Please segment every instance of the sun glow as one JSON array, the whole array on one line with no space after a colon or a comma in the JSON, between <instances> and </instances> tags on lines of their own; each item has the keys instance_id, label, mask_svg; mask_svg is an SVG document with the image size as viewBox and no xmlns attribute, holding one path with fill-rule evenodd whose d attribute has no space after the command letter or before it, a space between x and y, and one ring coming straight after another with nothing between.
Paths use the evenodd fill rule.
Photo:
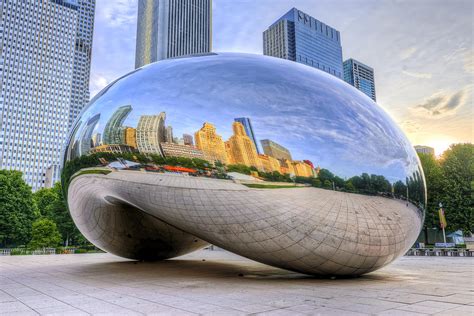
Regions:
<instances>
[{"instance_id":1,"label":"sun glow","mask_svg":"<svg viewBox=\"0 0 474 316\"><path fill-rule=\"evenodd\" d=\"M448 149L451 144L456 143L457 143L456 139L450 137L439 135L435 137L437 138L433 138L425 142L424 145L432 147L435 149L435 154L437 157L441 156L444 151Z\"/></svg>"}]
</instances>

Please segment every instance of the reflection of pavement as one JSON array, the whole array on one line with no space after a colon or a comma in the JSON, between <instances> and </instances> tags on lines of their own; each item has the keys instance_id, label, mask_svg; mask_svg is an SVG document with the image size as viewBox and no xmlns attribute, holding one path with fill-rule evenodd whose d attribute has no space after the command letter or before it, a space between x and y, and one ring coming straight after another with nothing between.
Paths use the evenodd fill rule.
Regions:
<instances>
[{"instance_id":1,"label":"reflection of pavement","mask_svg":"<svg viewBox=\"0 0 474 316\"><path fill-rule=\"evenodd\" d=\"M374 270L390 262L407 250L417 237L421 224L421 220L415 207L398 200L338 192L314 188L286 189L251 189L231 181L166 174L152 174L141 172L120 171L106 175L84 175L72 181L69 193L69 204L75 220L89 238L113 240L117 238L113 229L104 229L104 225L98 225L93 221L107 215L107 222L117 222L117 213L113 209L124 204L134 206L133 210L139 209L182 231L231 251L268 264L309 273L340 274L358 274Z\"/></svg>"},{"instance_id":2,"label":"reflection of pavement","mask_svg":"<svg viewBox=\"0 0 474 316\"><path fill-rule=\"evenodd\" d=\"M158 314L167 315L236 315L255 314L267 312L272 315L419 315L414 313L445 315L472 315L474 310L474 299L472 293L472 258L446 257L404 257L389 266L368 275L358 278L334 280L318 279L260 264L223 251L209 251L203 250L172 260L153 263L133 262L107 254L101 254L0 257L0 313L24 315L48 314L65 315L83 315L101 313L112 315Z\"/></svg>"}]
</instances>

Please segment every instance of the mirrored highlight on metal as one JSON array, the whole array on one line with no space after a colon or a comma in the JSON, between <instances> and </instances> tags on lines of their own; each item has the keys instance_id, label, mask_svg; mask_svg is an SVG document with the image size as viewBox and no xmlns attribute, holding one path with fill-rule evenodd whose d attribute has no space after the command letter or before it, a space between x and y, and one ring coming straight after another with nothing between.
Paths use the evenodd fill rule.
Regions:
<instances>
[{"instance_id":1,"label":"mirrored highlight on metal","mask_svg":"<svg viewBox=\"0 0 474 316\"><path fill-rule=\"evenodd\" d=\"M166 60L143 67L115 81L94 98L75 124L65 148L62 181L74 221L84 235L97 246L114 254L133 259L157 260L175 257L203 247L209 243L266 264L314 275L360 275L380 268L402 255L413 243L421 230L426 196L423 172L416 154L403 133L383 110L369 98L341 80L318 70L285 60L255 55L228 53Z\"/></svg>"}]
</instances>

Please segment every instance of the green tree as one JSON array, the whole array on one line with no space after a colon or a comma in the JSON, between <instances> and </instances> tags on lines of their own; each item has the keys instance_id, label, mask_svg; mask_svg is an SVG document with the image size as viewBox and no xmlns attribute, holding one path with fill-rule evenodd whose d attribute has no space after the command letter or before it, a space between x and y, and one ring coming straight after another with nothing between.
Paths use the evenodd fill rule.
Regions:
<instances>
[{"instance_id":1,"label":"green tree","mask_svg":"<svg viewBox=\"0 0 474 316\"><path fill-rule=\"evenodd\" d=\"M64 244L72 245L84 245L90 243L83 236L77 228L72 219L62 192L61 184L58 181L51 190L57 198L53 202L50 207L52 217L51 219L55 222L60 233L62 237Z\"/></svg>"},{"instance_id":2,"label":"green tree","mask_svg":"<svg viewBox=\"0 0 474 316\"><path fill-rule=\"evenodd\" d=\"M194 166L198 169L204 169L209 168L211 167L211 163L209 161L202 159L198 158L194 158L192 159ZM224 166L220 161L216 161L215 164L216 168L224 168Z\"/></svg>"},{"instance_id":3,"label":"green tree","mask_svg":"<svg viewBox=\"0 0 474 316\"><path fill-rule=\"evenodd\" d=\"M43 188L34 193L34 199L39 208L39 212L42 218L46 218L51 220L55 223L60 234L64 245L82 245L88 243L76 227L69 213L65 199L64 200L61 185L58 181L53 188Z\"/></svg>"},{"instance_id":4,"label":"green tree","mask_svg":"<svg viewBox=\"0 0 474 316\"><path fill-rule=\"evenodd\" d=\"M52 218L52 215L51 206L57 199L58 198L56 194L50 189L46 188L43 188L33 193L33 200L35 201L37 209L38 209L38 217L43 217Z\"/></svg>"},{"instance_id":5,"label":"green tree","mask_svg":"<svg viewBox=\"0 0 474 316\"><path fill-rule=\"evenodd\" d=\"M355 190L355 188L351 180L348 180L345 184L345 186L346 190L350 192L354 192Z\"/></svg>"},{"instance_id":6,"label":"green tree","mask_svg":"<svg viewBox=\"0 0 474 316\"><path fill-rule=\"evenodd\" d=\"M3 247L19 245L24 244L29 241L31 234L31 225L35 218L35 214L37 211L36 205L33 200L31 189L22 178L22 172L16 171L0 170L0 242Z\"/></svg>"},{"instance_id":7,"label":"green tree","mask_svg":"<svg viewBox=\"0 0 474 316\"><path fill-rule=\"evenodd\" d=\"M311 182L311 183L313 187L318 187L319 189L322 185L321 180L317 178L313 178Z\"/></svg>"},{"instance_id":8,"label":"green tree","mask_svg":"<svg viewBox=\"0 0 474 316\"><path fill-rule=\"evenodd\" d=\"M471 233L474 227L474 198L473 194L474 186L474 145L468 143L464 144L459 144L451 145L449 149L442 154L440 161L440 165L443 173L442 186L442 195L439 199L446 211L446 218L448 225L447 230L456 230L461 229L466 235Z\"/></svg>"},{"instance_id":9,"label":"green tree","mask_svg":"<svg viewBox=\"0 0 474 316\"><path fill-rule=\"evenodd\" d=\"M50 247L55 247L59 245L61 241L61 237L56 225L52 220L46 218L42 218L35 221L32 225L32 238L28 245L28 247L32 249L36 249Z\"/></svg>"},{"instance_id":10,"label":"green tree","mask_svg":"<svg viewBox=\"0 0 474 316\"><path fill-rule=\"evenodd\" d=\"M334 174L327 169L321 169L319 172L318 177L321 182L321 183L325 183L325 181L330 181L331 183L334 179Z\"/></svg>"},{"instance_id":11,"label":"green tree","mask_svg":"<svg viewBox=\"0 0 474 316\"><path fill-rule=\"evenodd\" d=\"M252 170L250 167L242 164L236 164L234 165L228 165L227 167L227 171L230 172L236 172L248 175L250 175Z\"/></svg>"},{"instance_id":12,"label":"green tree","mask_svg":"<svg viewBox=\"0 0 474 316\"><path fill-rule=\"evenodd\" d=\"M405 198L406 200L406 196L407 186L400 180L395 183L394 184L394 194L396 198Z\"/></svg>"},{"instance_id":13,"label":"green tree","mask_svg":"<svg viewBox=\"0 0 474 316\"><path fill-rule=\"evenodd\" d=\"M345 187L345 183L344 179L341 178L337 176L336 175L333 179L335 186L335 187L339 189L343 189Z\"/></svg>"},{"instance_id":14,"label":"green tree","mask_svg":"<svg viewBox=\"0 0 474 316\"><path fill-rule=\"evenodd\" d=\"M333 188L332 183L331 181L327 180L325 180L323 184L323 187L327 189L331 189Z\"/></svg>"},{"instance_id":15,"label":"green tree","mask_svg":"<svg viewBox=\"0 0 474 316\"><path fill-rule=\"evenodd\" d=\"M443 173L439 162L434 155L419 153L418 155L420 159L425 176L427 195L427 200L425 222L424 221L425 237L426 237L428 228L438 227L439 223L438 212L439 206L438 206L441 201L443 186L442 187ZM406 190L406 186L402 183L403 187L399 185L395 187L395 193L396 195L401 193L404 197L407 193L402 190ZM398 193L398 186L402 192Z\"/></svg>"}]
</instances>

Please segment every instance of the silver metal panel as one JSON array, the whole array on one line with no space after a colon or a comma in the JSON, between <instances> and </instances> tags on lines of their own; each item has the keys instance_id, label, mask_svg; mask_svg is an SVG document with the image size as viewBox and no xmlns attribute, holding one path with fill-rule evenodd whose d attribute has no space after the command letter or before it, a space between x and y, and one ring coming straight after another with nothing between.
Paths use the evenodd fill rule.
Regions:
<instances>
[{"instance_id":1,"label":"silver metal panel","mask_svg":"<svg viewBox=\"0 0 474 316\"><path fill-rule=\"evenodd\" d=\"M66 146L62 175L71 214L80 231L92 242L104 250L129 258L154 260L173 257L199 248L210 243L255 260L282 268L318 275L360 275L380 268L402 255L415 241L421 229L424 215L425 195L424 177L416 153L402 132L385 112L367 96L341 80L313 68L277 58L243 54L211 54L203 56L165 60L139 69L117 80L96 96L77 122ZM134 145L133 133L138 131L140 118L166 118L150 130L139 142L157 143L167 125L175 137L164 151L140 153ZM259 140L269 139L291 153L292 162L257 154L253 143L234 120L239 117L251 118L254 134ZM106 144L101 137L109 120L122 122L113 133L130 133L113 139L122 140L120 144ZM236 164L248 166L238 169L254 172L241 178L227 179ZM195 135L194 147L178 138L184 134ZM191 159L198 151L207 161ZM277 169L280 176L278 184L272 181ZM329 171L337 177L325 182ZM166 155L174 149L179 159ZM120 109L128 105L133 109L128 113ZM306 184L282 183L290 179Z\"/></svg>"}]
</instances>

